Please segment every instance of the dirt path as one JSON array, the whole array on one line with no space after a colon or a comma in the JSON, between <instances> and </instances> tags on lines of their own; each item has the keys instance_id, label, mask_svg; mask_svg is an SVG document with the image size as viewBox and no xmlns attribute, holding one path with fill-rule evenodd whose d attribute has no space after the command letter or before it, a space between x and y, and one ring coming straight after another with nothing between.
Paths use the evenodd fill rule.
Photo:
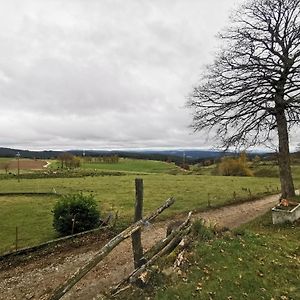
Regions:
<instances>
[{"instance_id":1,"label":"dirt path","mask_svg":"<svg viewBox=\"0 0 300 300\"><path fill-rule=\"evenodd\" d=\"M15 265L11 265L0 266L0 299L6 300L17 299L48 299L52 291L79 268L92 258L96 252L101 248L104 242L99 242L80 247L75 247L64 252L55 252L49 253L42 257L22 261ZM102 294L105 289L119 281L133 270L131 243L130 238L119 245L100 263L64 296L63 299L80 299L84 300L91 299L96 299ZM270 196L263 199L255 201L218 209L196 214L193 218L203 218L219 225L233 228L249 221L258 216L263 214L273 206L278 200L278 196ZM165 236L168 222L161 222L149 226L143 233L143 245L145 249L149 249L153 244Z\"/></svg>"}]
</instances>

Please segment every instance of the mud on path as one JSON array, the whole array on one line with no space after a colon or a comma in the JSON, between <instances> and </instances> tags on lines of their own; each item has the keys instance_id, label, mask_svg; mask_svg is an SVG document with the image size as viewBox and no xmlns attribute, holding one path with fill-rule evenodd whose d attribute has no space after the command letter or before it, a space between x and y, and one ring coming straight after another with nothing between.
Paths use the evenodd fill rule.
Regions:
<instances>
[{"instance_id":1,"label":"mud on path","mask_svg":"<svg viewBox=\"0 0 300 300\"><path fill-rule=\"evenodd\" d=\"M44 255L24 259L17 262L0 262L0 300L21 299L49 299L52 291L62 283L80 267L87 263L101 247L105 244L105 240L98 239L94 240L80 247L70 247L59 251L54 248L51 252ZM65 295L62 299L80 299L84 300L97 299L102 295L104 291L122 279L133 270L133 262L131 244L131 238L120 244L101 262ZM278 200L278 196L270 196L262 199L237 205L216 209L201 213L195 214L193 218L202 218L222 226L233 228L249 221L269 210ZM153 224L144 230L142 238L143 245L145 250L149 249L155 243L159 240L165 237L168 221Z\"/></svg>"}]
</instances>

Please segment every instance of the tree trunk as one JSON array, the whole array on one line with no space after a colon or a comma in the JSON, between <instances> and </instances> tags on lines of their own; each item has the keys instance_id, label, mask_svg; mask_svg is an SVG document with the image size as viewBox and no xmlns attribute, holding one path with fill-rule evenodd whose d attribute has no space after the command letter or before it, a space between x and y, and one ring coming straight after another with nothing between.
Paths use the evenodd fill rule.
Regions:
<instances>
[{"instance_id":1,"label":"tree trunk","mask_svg":"<svg viewBox=\"0 0 300 300\"><path fill-rule=\"evenodd\" d=\"M291 197L295 195L294 185L292 177L290 160L289 145L289 139L287 126L287 122L284 110L282 109L277 109L276 117L278 134L279 148L279 153L278 158L281 187L282 198L286 198Z\"/></svg>"}]
</instances>

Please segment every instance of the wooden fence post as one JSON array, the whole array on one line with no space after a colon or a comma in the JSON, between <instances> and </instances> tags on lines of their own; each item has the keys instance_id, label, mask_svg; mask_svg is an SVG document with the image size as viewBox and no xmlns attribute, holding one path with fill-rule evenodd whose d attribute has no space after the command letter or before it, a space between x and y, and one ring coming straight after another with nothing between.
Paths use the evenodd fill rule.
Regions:
<instances>
[{"instance_id":1,"label":"wooden fence post","mask_svg":"<svg viewBox=\"0 0 300 300\"><path fill-rule=\"evenodd\" d=\"M18 248L18 228L16 225L16 232L15 245L15 249L17 252Z\"/></svg>"},{"instance_id":2,"label":"wooden fence post","mask_svg":"<svg viewBox=\"0 0 300 300\"><path fill-rule=\"evenodd\" d=\"M210 209L211 205L210 192L209 194L208 192L208 200L207 205Z\"/></svg>"},{"instance_id":3,"label":"wooden fence post","mask_svg":"<svg viewBox=\"0 0 300 300\"><path fill-rule=\"evenodd\" d=\"M134 260L134 266L135 268L139 268L143 263L142 264L143 253L143 249L141 241L141 229L138 230L132 234L132 244ZM137 179L139 178L135 179L135 188L136 192L135 201L135 209L134 222L136 222L142 219L143 209L143 179Z\"/></svg>"},{"instance_id":4,"label":"wooden fence post","mask_svg":"<svg viewBox=\"0 0 300 300\"><path fill-rule=\"evenodd\" d=\"M74 233L75 222L76 214L75 214L72 219L72 226L71 235L75 234Z\"/></svg>"}]
</instances>

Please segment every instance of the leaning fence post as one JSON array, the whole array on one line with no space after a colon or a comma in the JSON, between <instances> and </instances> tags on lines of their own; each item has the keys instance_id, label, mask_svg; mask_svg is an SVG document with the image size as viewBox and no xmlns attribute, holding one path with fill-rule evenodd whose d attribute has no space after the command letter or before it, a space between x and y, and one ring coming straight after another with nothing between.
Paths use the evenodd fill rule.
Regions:
<instances>
[{"instance_id":1,"label":"leaning fence post","mask_svg":"<svg viewBox=\"0 0 300 300\"><path fill-rule=\"evenodd\" d=\"M142 261L143 255L143 249L141 241L141 229L138 230L132 234L132 244L134 260L134 266L135 268L139 268L142 264L141 259ZM135 188L136 192L135 201L135 209L134 222L136 222L142 219L143 205L143 179L137 179L139 178L135 179Z\"/></svg>"}]
</instances>

